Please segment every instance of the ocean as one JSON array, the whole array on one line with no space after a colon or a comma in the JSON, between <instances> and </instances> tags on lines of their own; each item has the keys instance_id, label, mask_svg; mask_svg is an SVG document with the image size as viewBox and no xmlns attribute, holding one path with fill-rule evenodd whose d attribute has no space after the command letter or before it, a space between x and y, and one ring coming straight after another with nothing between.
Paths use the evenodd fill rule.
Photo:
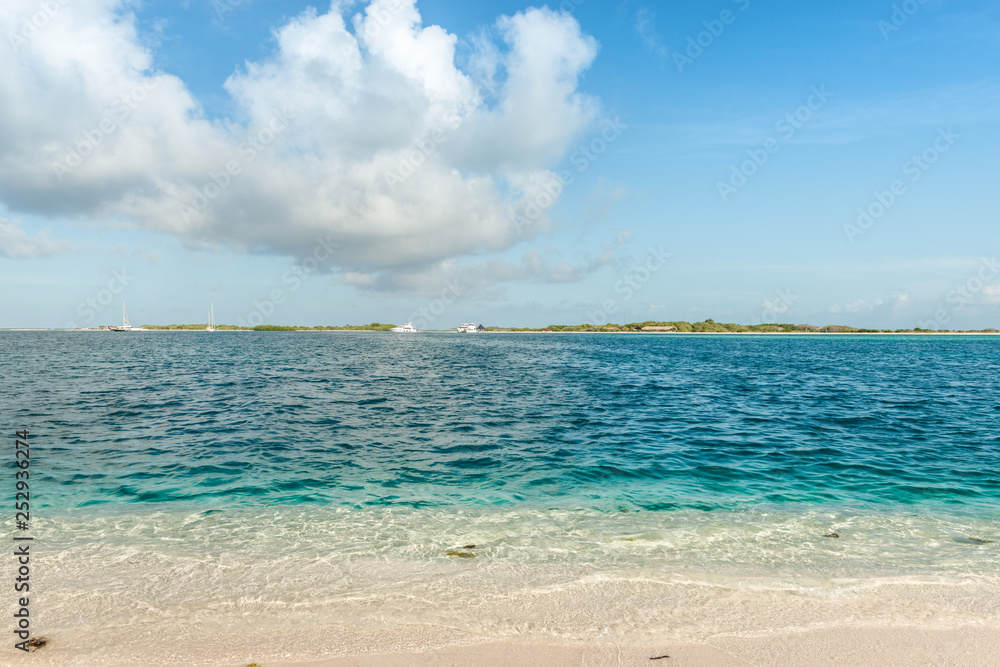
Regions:
<instances>
[{"instance_id":1,"label":"ocean","mask_svg":"<svg viewBox=\"0 0 1000 667\"><path fill-rule=\"evenodd\" d=\"M695 641L715 634L822 628L849 618L861 623L949 627L1000 614L1000 550L1000 469L1000 339L982 336L450 334L189 332L0 332L0 370L12 489L14 430L30 430L36 626L51 636L95 642L130 636L176 638L190 631L241 632L338 625L368 629L420 624L478 637L575 640L657 638Z\"/></svg>"}]
</instances>

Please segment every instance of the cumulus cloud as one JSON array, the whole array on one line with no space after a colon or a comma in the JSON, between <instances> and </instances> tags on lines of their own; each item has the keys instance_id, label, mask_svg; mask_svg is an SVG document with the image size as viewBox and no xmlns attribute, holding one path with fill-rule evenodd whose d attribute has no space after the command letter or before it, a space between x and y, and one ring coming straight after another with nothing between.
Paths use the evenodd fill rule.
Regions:
<instances>
[{"instance_id":1,"label":"cumulus cloud","mask_svg":"<svg viewBox=\"0 0 1000 667\"><path fill-rule=\"evenodd\" d=\"M21 221L0 218L0 257L13 258L34 258L67 252L73 249L73 245L69 242L50 238L48 230L42 230L34 236L29 236L21 227Z\"/></svg>"},{"instance_id":2,"label":"cumulus cloud","mask_svg":"<svg viewBox=\"0 0 1000 667\"><path fill-rule=\"evenodd\" d=\"M179 78L152 70L152 56L141 40L125 0L77 0L63 5L28 37L24 27L39 10L35 0L5 0L0 16L0 34L9 35L14 56L0 71L0 199L11 208L43 215L73 216L174 234L191 246L224 245L243 251L309 256L320 243L345 282L368 287L401 282L398 277L444 272L460 258L505 250L550 228L545 212L560 195L552 167L598 115L598 102L578 90L578 79L596 57L597 45L570 15L542 8L502 17L470 45L469 72L456 65L457 37L438 26L424 26L414 0L376 0L350 17L336 1L325 14L309 9L276 30L276 51L264 61L246 63L224 85L238 111L233 119L209 119ZM487 77L493 94L483 95L476 77Z\"/></svg>"}]
</instances>

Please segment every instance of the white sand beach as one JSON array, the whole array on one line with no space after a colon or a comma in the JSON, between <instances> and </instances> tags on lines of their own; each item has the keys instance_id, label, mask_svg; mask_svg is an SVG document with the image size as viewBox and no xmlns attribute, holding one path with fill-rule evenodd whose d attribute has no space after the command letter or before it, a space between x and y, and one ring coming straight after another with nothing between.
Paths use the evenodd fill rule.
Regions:
<instances>
[{"instance_id":1,"label":"white sand beach","mask_svg":"<svg viewBox=\"0 0 1000 667\"><path fill-rule=\"evenodd\" d=\"M650 665L658 666L739 667L773 665L788 667L899 667L936 666L989 667L996 665L1000 649L1000 623L981 624L945 630L919 626L878 627L847 624L793 633L721 634L700 642L582 643L491 641L438 628L416 626L360 631L337 626L289 631L278 634L199 634L196 629L168 643L166 637L151 638L145 633L124 637L118 645L71 646L56 644L30 654L9 656L4 665L91 665L105 667L130 665L240 667L255 663L261 667L437 667L475 665L483 667L514 665L529 667L558 667Z\"/></svg>"}]
</instances>

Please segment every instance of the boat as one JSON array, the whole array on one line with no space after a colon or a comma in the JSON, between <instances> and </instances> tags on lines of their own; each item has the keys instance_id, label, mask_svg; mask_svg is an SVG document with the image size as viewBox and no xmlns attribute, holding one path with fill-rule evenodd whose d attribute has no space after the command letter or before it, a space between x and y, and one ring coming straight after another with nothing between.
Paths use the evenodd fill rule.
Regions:
<instances>
[{"instance_id":1,"label":"boat","mask_svg":"<svg viewBox=\"0 0 1000 667\"><path fill-rule=\"evenodd\" d=\"M125 304L123 301L123 319L121 327L109 326L110 331L119 332L144 331L146 330L141 327L133 327L129 321L126 314Z\"/></svg>"},{"instance_id":2,"label":"boat","mask_svg":"<svg viewBox=\"0 0 1000 667\"><path fill-rule=\"evenodd\" d=\"M464 323L457 328L458 333L476 333L477 331L475 323Z\"/></svg>"},{"instance_id":3,"label":"boat","mask_svg":"<svg viewBox=\"0 0 1000 667\"><path fill-rule=\"evenodd\" d=\"M216 328L214 316L214 302L210 308L210 313L208 326L204 329L208 332L212 332L216 331Z\"/></svg>"},{"instance_id":4,"label":"boat","mask_svg":"<svg viewBox=\"0 0 1000 667\"><path fill-rule=\"evenodd\" d=\"M418 331L411 323L407 323L401 326L391 328L390 331L394 333L417 333Z\"/></svg>"}]
</instances>

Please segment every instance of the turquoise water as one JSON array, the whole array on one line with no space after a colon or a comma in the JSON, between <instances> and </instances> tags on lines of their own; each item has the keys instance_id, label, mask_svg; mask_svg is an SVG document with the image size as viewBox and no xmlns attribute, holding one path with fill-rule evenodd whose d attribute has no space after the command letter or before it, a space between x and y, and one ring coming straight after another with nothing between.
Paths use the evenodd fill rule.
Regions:
<instances>
[{"instance_id":1,"label":"turquoise water","mask_svg":"<svg viewBox=\"0 0 1000 667\"><path fill-rule=\"evenodd\" d=\"M36 439L40 502L53 510L122 505L230 507L316 503L321 505L436 507L531 503L652 511L732 509L749 505L850 506L944 505L959 511L997 511L1000 502L1000 338L546 336L542 335L423 335L405 339L381 334L149 333L145 334L5 333L0 371L8 388L7 425L30 428Z\"/></svg>"},{"instance_id":2,"label":"turquoise water","mask_svg":"<svg viewBox=\"0 0 1000 667\"><path fill-rule=\"evenodd\" d=\"M509 335L330 333L148 333L0 332L6 428L31 430L33 527L38 538L41 619L59 637L110 638L126 629L215 628L220 631L258 630L264 625L375 627L424 624L490 637L633 638L640 635L694 639L721 632L822 626L844 618L871 624L973 624L1000 614L1000 561L996 543L970 543L969 537L1000 542L1000 337ZM476 543L474 560L448 557L446 551Z\"/></svg>"}]
</instances>

